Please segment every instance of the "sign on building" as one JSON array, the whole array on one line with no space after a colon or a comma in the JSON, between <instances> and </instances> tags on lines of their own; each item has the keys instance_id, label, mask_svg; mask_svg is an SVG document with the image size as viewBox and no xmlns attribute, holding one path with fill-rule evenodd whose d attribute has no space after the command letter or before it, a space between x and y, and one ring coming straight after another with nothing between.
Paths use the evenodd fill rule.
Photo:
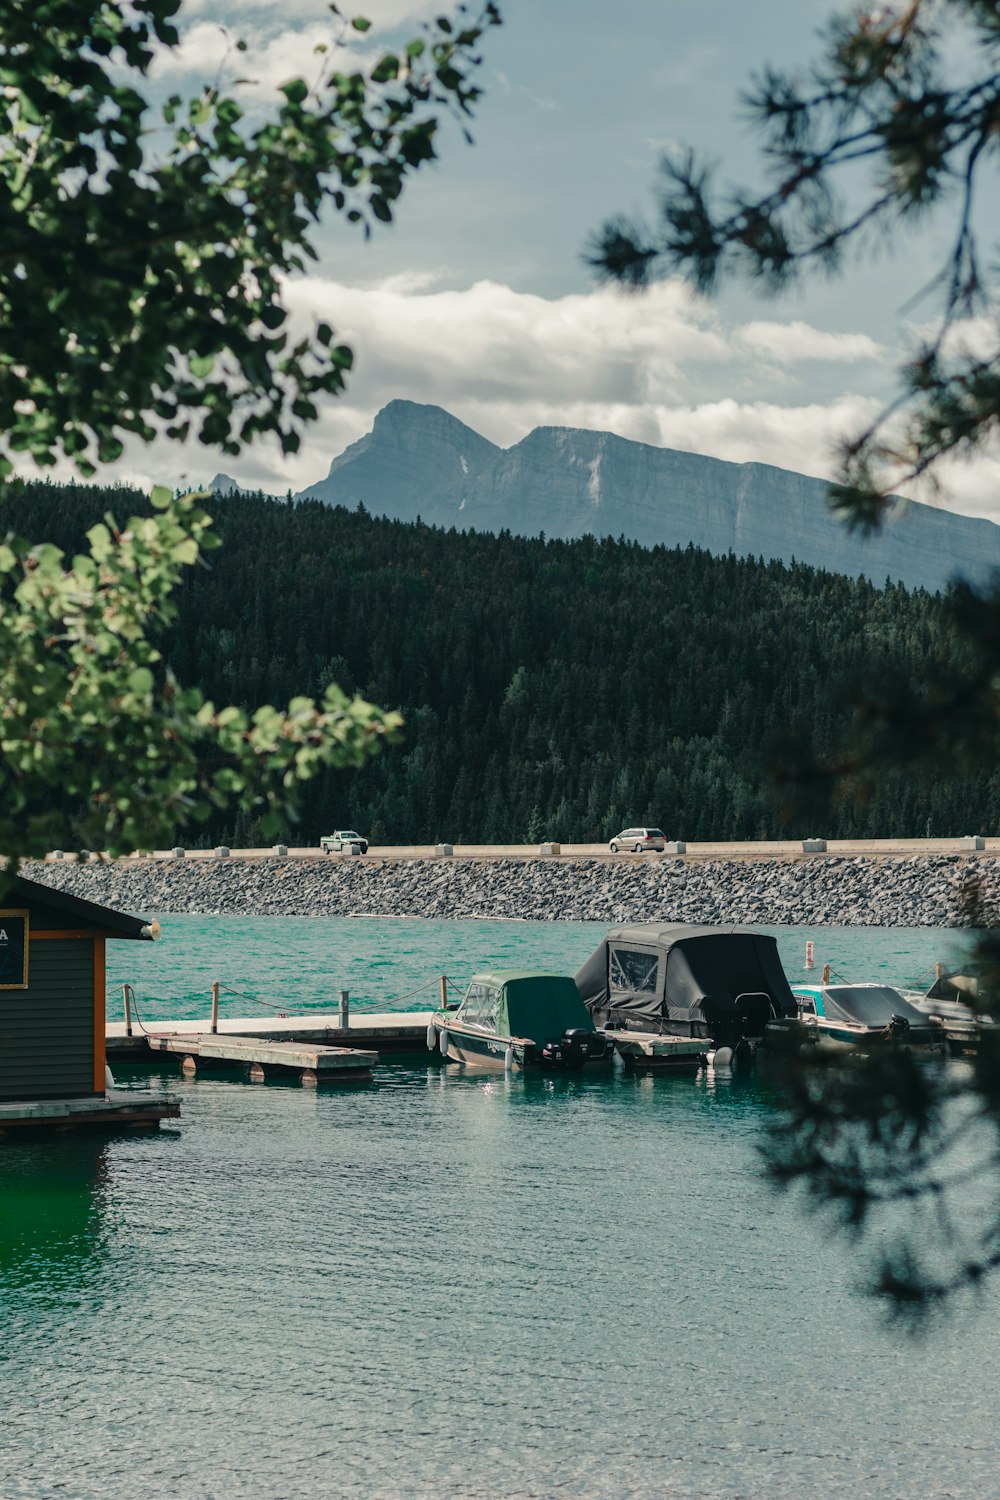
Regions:
<instances>
[{"instance_id":1,"label":"sign on building","mask_svg":"<svg viewBox=\"0 0 1000 1500\"><path fill-rule=\"evenodd\" d=\"M29 929L29 912L25 909L0 909L0 989L26 989L28 985Z\"/></svg>"}]
</instances>

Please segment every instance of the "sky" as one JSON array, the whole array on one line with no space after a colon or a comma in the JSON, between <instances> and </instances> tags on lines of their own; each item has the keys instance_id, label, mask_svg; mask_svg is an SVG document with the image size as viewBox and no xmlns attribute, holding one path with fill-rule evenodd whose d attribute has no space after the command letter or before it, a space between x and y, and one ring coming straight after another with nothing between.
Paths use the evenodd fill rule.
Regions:
<instances>
[{"instance_id":1,"label":"sky","mask_svg":"<svg viewBox=\"0 0 1000 1500\"><path fill-rule=\"evenodd\" d=\"M935 310L932 300L912 301L945 254L947 220L931 225L900 253L859 258L838 280L817 280L777 302L736 284L708 302L674 279L636 296L599 284L584 258L589 238L611 214L649 212L663 149L688 143L719 164L724 181L760 181L759 144L740 107L740 93L765 64L802 67L817 54L819 31L831 13L825 0L615 0L500 0L504 23L483 41L483 88L470 147L452 125L442 131L438 162L412 176L394 222L368 239L332 214L317 236L320 259L313 273L288 284L287 298L297 320L325 319L355 351L355 367L345 397L326 403L293 460L263 441L233 460L191 444L128 449L119 474L145 482L204 483L218 470L277 494L324 478L333 457L370 429L375 412L395 397L439 404L495 442L508 447L539 425L582 426L739 462L761 461L820 476L832 474L837 443L866 425L896 389L895 368ZM181 48L157 64L156 85L189 92L218 72L255 80L243 89L250 103L265 106L279 83L317 67L314 46L335 36L324 0L184 0ZM992 454L948 473L948 501L958 510L1000 518L1000 458ZM442 0L357 0L375 26L361 47L379 53L442 9Z\"/></svg>"}]
</instances>

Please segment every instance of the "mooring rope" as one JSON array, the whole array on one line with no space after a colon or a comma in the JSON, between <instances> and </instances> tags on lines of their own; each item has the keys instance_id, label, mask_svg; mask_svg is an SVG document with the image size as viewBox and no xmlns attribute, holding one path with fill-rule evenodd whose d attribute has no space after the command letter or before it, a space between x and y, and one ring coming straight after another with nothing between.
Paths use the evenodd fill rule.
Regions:
<instances>
[{"instance_id":1,"label":"mooring rope","mask_svg":"<svg viewBox=\"0 0 1000 1500\"><path fill-rule=\"evenodd\" d=\"M230 987L219 984L220 993L225 993L251 1002L276 1012L279 1016L287 1018L289 1013L286 1007L288 1002L277 1003L266 1001L260 997L236 990Z\"/></svg>"},{"instance_id":2,"label":"mooring rope","mask_svg":"<svg viewBox=\"0 0 1000 1500\"><path fill-rule=\"evenodd\" d=\"M221 993L225 993L251 1002L275 1011L280 1015L287 1016L288 1012L284 1007L288 1003L278 1004L265 1000L259 996L240 991L220 983L219 988ZM415 989L387 999L384 1003L388 1005L395 1005L438 985L441 981L435 977ZM448 983L455 983L449 979Z\"/></svg>"},{"instance_id":3,"label":"mooring rope","mask_svg":"<svg viewBox=\"0 0 1000 1500\"><path fill-rule=\"evenodd\" d=\"M144 1035L149 1035L150 1033L143 1023L139 1010L138 1001L135 989L133 985L129 984L127 986L131 1000L131 1008L134 1012L137 1024Z\"/></svg>"}]
</instances>

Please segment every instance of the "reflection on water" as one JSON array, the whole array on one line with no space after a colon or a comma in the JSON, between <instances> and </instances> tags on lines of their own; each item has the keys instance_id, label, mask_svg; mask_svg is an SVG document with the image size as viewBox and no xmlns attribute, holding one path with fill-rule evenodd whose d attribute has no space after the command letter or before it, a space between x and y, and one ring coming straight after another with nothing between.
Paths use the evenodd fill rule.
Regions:
<instances>
[{"instance_id":1,"label":"reflection on water","mask_svg":"<svg viewBox=\"0 0 1000 1500\"><path fill-rule=\"evenodd\" d=\"M8 1144L0 1151L0 1279L6 1292L19 1289L51 1294L79 1286L92 1274L105 1253L105 1234L102 1219L102 1201L108 1179L107 1139L81 1137Z\"/></svg>"},{"instance_id":2,"label":"reflection on water","mask_svg":"<svg viewBox=\"0 0 1000 1500\"><path fill-rule=\"evenodd\" d=\"M281 1500L311 1494L356 1500L519 1500L523 1497L748 1500L980 1497L996 1494L1000 1459L994 1396L1000 1381L1000 1300L951 1318L926 1348L893 1342L857 1289L860 1269L844 1245L765 1187L756 1146L770 1109L766 1078L721 1072L671 1078L477 1074L440 1066L425 1056L386 1063L366 1089L316 1090L167 1075L184 1099L179 1131L4 1147L0 1154L0 1497L4 1500L160 1500ZM270 924L268 950L243 951L247 925L203 921L198 965L165 944L167 1003L215 978L243 979L259 956L261 988L291 971L290 1000L322 1000L333 935L360 996L365 951L380 952L372 993L401 991L430 969L489 963L498 926L510 968L533 962L565 970L595 945L586 925L396 923ZM880 948L870 932L859 937L844 966L861 978L917 970L940 954L939 934L891 935Z\"/></svg>"}]
</instances>

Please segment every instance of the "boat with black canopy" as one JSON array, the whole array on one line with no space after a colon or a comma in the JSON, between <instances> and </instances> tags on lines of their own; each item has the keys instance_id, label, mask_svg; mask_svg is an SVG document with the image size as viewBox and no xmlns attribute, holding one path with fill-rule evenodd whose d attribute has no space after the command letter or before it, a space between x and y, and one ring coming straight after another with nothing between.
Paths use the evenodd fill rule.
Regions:
<instances>
[{"instance_id":1,"label":"boat with black canopy","mask_svg":"<svg viewBox=\"0 0 1000 1500\"><path fill-rule=\"evenodd\" d=\"M576 986L590 1015L613 1039L626 1063L643 1070L692 1070L706 1061L744 1063L751 1060L768 1035L774 1041L782 1030L798 1031L797 1006L772 937L748 928L649 923L614 927L575 976ZM659 1049L650 1045L650 1037L667 1039Z\"/></svg>"}]
</instances>

